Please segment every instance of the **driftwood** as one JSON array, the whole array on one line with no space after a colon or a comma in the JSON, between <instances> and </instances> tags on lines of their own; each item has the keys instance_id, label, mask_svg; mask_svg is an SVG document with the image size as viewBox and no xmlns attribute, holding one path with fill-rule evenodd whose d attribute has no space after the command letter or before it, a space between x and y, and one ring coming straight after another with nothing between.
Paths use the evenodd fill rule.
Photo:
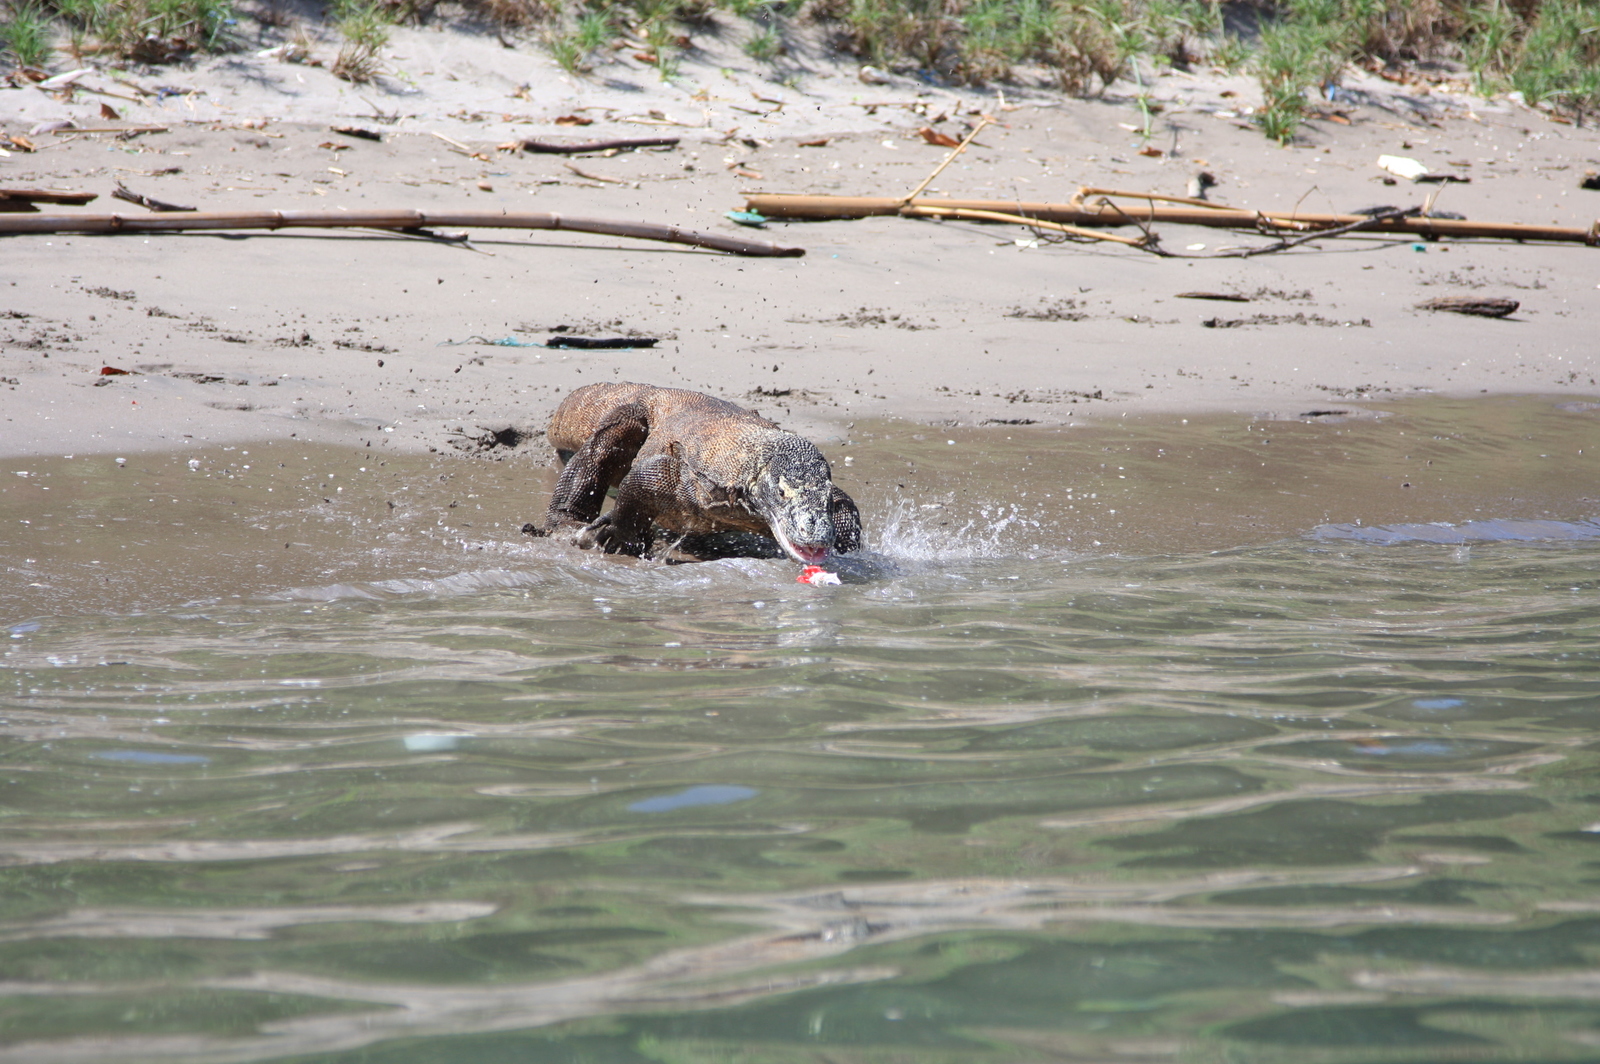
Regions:
<instances>
[{"instance_id":1,"label":"driftwood","mask_svg":"<svg viewBox=\"0 0 1600 1064\"><path fill-rule=\"evenodd\" d=\"M522 140L519 146L526 152L557 154L580 154L614 150L676 146L682 138L674 137L660 137L605 140L573 143L561 143L528 139Z\"/></svg>"},{"instance_id":2,"label":"driftwood","mask_svg":"<svg viewBox=\"0 0 1600 1064\"><path fill-rule=\"evenodd\" d=\"M651 337L625 337L601 338L564 335L557 335L549 338L543 345L548 348L560 348L594 350L652 348L659 342L659 338Z\"/></svg>"},{"instance_id":3,"label":"driftwood","mask_svg":"<svg viewBox=\"0 0 1600 1064\"><path fill-rule=\"evenodd\" d=\"M36 202L63 205L82 205L97 198L97 193L52 189L22 188L0 188L0 212L37 212Z\"/></svg>"},{"instance_id":4,"label":"driftwood","mask_svg":"<svg viewBox=\"0 0 1600 1064\"><path fill-rule=\"evenodd\" d=\"M1428 217L1423 210L1409 211L1397 207L1375 213L1358 215L1358 220L1350 223L1319 229L1293 237L1281 234L1275 243L1249 248L1241 248L1219 251L1215 257L1247 257L1290 249L1321 238L1363 230L1372 230L1391 221L1402 220L1409 217Z\"/></svg>"},{"instance_id":5,"label":"driftwood","mask_svg":"<svg viewBox=\"0 0 1600 1064\"><path fill-rule=\"evenodd\" d=\"M746 208L770 218L842 219L901 214L909 207L923 212L984 211L1085 227L1098 227L1161 223L1240 229L1280 234L1357 227L1375 233L1399 233L1434 238L1486 238L1600 244L1600 222L1584 228L1430 218L1412 214L1376 219L1366 215L1301 212L1266 212L1227 208L1147 204L1123 207L1103 201L1096 204L924 198L908 203L897 197L861 197L791 194L746 193Z\"/></svg>"},{"instance_id":6,"label":"driftwood","mask_svg":"<svg viewBox=\"0 0 1600 1064\"><path fill-rule=\"evenodd\" d=\"M143 206L147 209L156 212L194 212L199 209L193 206L179 205L153 198L143 194L132 191L119 181L116 188L111 194L113 198Z\"/></svg>"},{"instance_id":7,"label":"driftwood","mask_svg":"<svg viewBox=\"0 0 1600 1064\"><path fill-rule=\"evenodd\" d=\"M35 233L136 233L191 230L274 230L284 228L369 228L411 231L433 226L573 231L669 242L749 256L794 257L805 255L805 249L699 232L663 224L571 217L556 213L485 211L354 210L350 211L259 211L140 215L87 215L49 214L0 216L0 235Z\"/></svg>"},{"instance_id":8,"label":"driftwood","mask_svg":"<svg viewBox=\"0 0 1600 1064\"><path fill-rule=\"evenodd\" d=\"M1501 318L1514 313L1520 305L1518 301L1506 298L1489 297L1457 296L1433 298L1416 304L1416 309L1446 311L1482 317Z\"/></svg>"}]
</instances>

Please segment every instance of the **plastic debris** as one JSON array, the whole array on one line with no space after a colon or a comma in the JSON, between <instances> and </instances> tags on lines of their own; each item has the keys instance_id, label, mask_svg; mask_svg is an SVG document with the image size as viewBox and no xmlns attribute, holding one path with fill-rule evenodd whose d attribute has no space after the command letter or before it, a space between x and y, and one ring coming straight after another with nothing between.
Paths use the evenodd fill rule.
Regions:
<instances>
[{"instance_id":1,"label":"plastic debris","mask_svg":"<svg viewBox=\"0 0 1600 1064\"><path fill-rule=\"evenodd\" d=\"M524 341L513 337L507 337L496 340L489 339L480 335L474 335L462 340L448 340L439 342L436 346L460 346L472 343L508 347L543 347L548 346L541 342Z\"/></svg>"},{"instance_id":2,"label":"plastic debris","mask_svg":"<svg viewBox=\"0 0 1600 1064\"><path fill-rule=\"evenodd\" d=\"M1414 159L1390 155L1381 155L1376 162L1379 167L1400 178L1415 181L1431 172L1429 168Z\"/></svg>"}]
</instances>

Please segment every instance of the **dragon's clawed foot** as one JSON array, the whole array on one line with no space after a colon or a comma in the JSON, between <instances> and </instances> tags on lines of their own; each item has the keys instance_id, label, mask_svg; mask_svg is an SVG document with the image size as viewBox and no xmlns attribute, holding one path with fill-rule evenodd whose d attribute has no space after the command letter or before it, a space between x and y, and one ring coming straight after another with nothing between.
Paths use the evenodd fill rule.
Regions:
<instances>
[{"instance_id":1,"label":"dragon's clawed foot","mask_svg":"<svg viewBox=\"0 0 1600 1064\"><path fill-rule=\"evenodd\" d=\"M649 544L629 536L615 524L609 513L588 525L577 537L577 545L583 549L592 549L598 546L607 554L623 554L635 556L642 556Z\"/></svg>"}]
</instances>

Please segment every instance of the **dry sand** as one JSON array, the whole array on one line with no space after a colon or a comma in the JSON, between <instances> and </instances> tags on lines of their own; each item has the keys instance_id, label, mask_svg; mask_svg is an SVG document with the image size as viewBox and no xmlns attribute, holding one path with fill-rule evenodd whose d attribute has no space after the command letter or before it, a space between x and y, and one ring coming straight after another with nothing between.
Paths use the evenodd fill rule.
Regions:
<instances>
[{"instance_id":1,"label":"dry sand","mask_svg":"<svg viewBox=\"0 0 1600 1064\"><path fill-rule=\"evenodd\" d=\"M206 210L395 208L552 211L758 237L807 249L804 258L754 259L618 238L478 229L467 247L371 231L7 237L0 293L0 452L14 456L160 449L230 441L313 441L441 453L486 431L540 428L560 395L581 384L615 377L700 389L748 402L788 425L835 441L862 417L900 417L934 424L1065 423L1161 411L1301 412L1405 396L1554 393L1575 400L1596 396L1600 252L1592 247L1350 236L1253 259L1162 259L1114 245L1048 245L1004 226L880 219L739 228L724 217L746 190L892 195L906 193L945 156L915 133L926 125L957 135L981 112L998 120L932 187L932 194L1065 201L1082 184L1180 193L1198 169L1217 175L1213 199L1244 207L1338 211L1423 202L1478 220L1588 226L1600 212L1600 194L1579 187L1586 169L1600 168L1600 136L1520 106L1354 77L1337 109L1349 121L1313 120L1299 146L1278 148L1238 116L1255 98L1250 81L1168 73L1151 84L1160 109L1146 141L1133 85L1088 101L1037 90L951 90L899 76L864 84L856 68L801 42L776 71L743 57L732 25L720 36L704 34L671 84L624 50L584 79L566 76L540 51L456 28L399 30L380 83L355 89L318 68L248 52L118 78L95 72L69 100L32 87L0 93L0 123L13 134L62 118L87 128L162 125L161 133L39 132L3 160L5 186L57 186L102 194L86 211L143 212L108 198L115 185ZM505 140L644 136L681 135L678 148L575 159L495 150ZM485 344L507 337L536 344L561 325L582 334L659 336L654 350L582 352ZM1425 298L1469 294L1520 299L1513 318L1493 321L1413 309ZM1406 155L1471 183L1385 185L1381 154ZM1203 255L1263 238L1167 225L1163 244ZM1248 304L1177 298L1192 289L1250 295ZM381 132L379 143L329 132L345 122ZM586 128L556 126L566 114L594 119Z\"/></svg>"}]
</instances>

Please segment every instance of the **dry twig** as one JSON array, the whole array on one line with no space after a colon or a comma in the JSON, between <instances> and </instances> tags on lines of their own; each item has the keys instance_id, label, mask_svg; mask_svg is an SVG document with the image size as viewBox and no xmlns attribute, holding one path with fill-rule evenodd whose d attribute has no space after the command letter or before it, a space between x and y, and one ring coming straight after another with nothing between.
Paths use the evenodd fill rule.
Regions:
<instances>
[{"instance_id":1,"label":"dry twig","mask_svg":"<svg viewBox=\"0 0 1600 1064\"><path fill-rule=\"evenodd\" d=\"M119 181L116 188L111 194L113 198L136 204L154 212L197 212L197 207L173 204L131 191Z\"/></svg>"},{"instance_id":2,"label":"dry twig","mask_svg":"<svg viewBox=\"0 0 1600 1064\"><path fill-rule=\"evenodd\" d=\"M911 204L972 142L981 131L994 120L984 114L962 141L952 149L945 159L902 201L902 206Z\"/></svg>"}]
</instances>

